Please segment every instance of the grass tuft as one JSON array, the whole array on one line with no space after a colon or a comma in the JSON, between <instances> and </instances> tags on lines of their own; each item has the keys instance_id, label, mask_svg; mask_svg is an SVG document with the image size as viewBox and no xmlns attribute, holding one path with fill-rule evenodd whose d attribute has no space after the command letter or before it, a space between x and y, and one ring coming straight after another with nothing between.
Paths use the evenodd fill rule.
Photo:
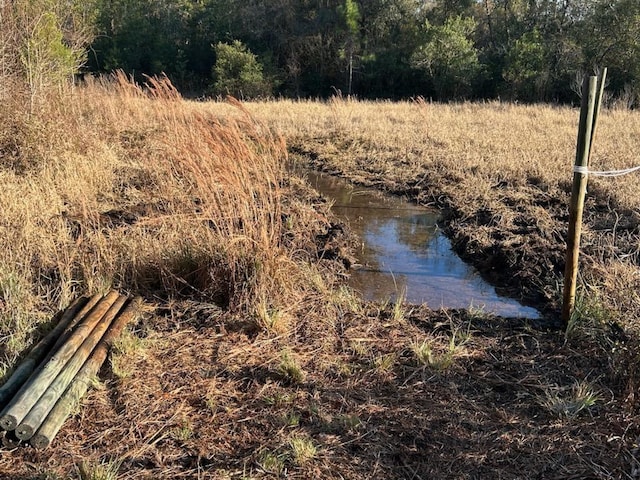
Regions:
<instances>
[{"instance_id":1,"label":"grass tuft","mask_svg":"<svg viewBox=\"0 0 640 480\"><path fill-rule=\"evenodd\" d=\"M295 384L304 382L305 376L305 372L289 350L285 350L281 352L281 356L278 368L278 373L286 380Z\"/></svg>"},{"instance_id":2,"label":"grass tuft","mask_svg":"<svg viewBox=\"0 0 640 480\"><path fill-rule=\"evenodd\" d=\"M405 307L406 295L406 289L402 288L397 294L395 301L393 303L391 314L391 318L393 322L398 323L404 320L406 311Z\"/></svg>"},{"instance_id":3,"label":"grass tuft","mask_svg":"<svg viewBox=\"0 0 640 480\"><path fill-rule=\"evenodd\" d=\"M270 309L267 305L266 301L262 300L258 302L256 309L256 321L259 328L269 333L278 334L282 334L287 332L289 328L289 318L286 312L278 309Z\"/></svg>"},{"instance_id":4,"label":"grass tuft","mask_svg":"<svg viewBox=\"0 0 640 480\"><path fill-rule=\"evenodd\" d=\"M124 379L130 377L133 372L134 366L130 360L134 357L144 357L148 341L140 338L127 329L120 336L113 344L110 357L111 365L111 369L113 373L117 378Z\"/></svg>"},{"instance_id":5,"label":"grass tuft","mask_svg":"<svg viewBox=\"0 0 640 480\"><path fill-rule=\"evenodd\" d=\"M441 336L433 338L428 338L422 341L417 339L409 346L414 355L419 365L429 367L439 371L447 370L454 363L454 359L459 355L464 345L469 341L470 337L469 332L462 332L457 329L453 329L452 333L446 337Z\"/></svg>"},{"instance_id":6,"label":"grass tuft","mask_svg":"<svg viewBox=\"0 0 640 480\"><path fill-rule=\"evenodd\" d=\"M550 412L561 417L572 418L578 416L581 412L586 411L595 406L597 402L601 400L600 392L592 385L585 381L574 383L570 390L548 389L543 396L539 397L539 403Z\"/></svg>"},{"instance_id":7,"label":"grass tuft","mask_svg":"<svg viewBox=\"0 0 640 480\"><path fill-rule=\"evenodd\" d=\"M263 470L267 473L280 476L284 472L285 468L285 456L267 450L263 450L259 455L258 464L262 470Z\"/></svg>"},{"instance_id":8,"label":"grass tuft","mask_svg":"<svg viewBox=\"0 0 640 480\"><path fill-rule=\"evenodd\" d=\"M607 324L612 321L615 315L611 308L608 308L599 294L595 289L588 291L582 287L576 292L575 305L565 331L565 340L570 340L580 338L591 338L603 343L607 343L606 330L607 332Z\"/></svg>"},{"instance_id":9,"label":"grass tuft","mask_svg":"<svg viewBox=\"0 0 640 480\"><path fill-rule=\"evenodd\" d=\"M110 461L104 461L99 463L95 463L84 461L78 467L78 476L79 480L117 480L119 471L123 461L115 460Z\"/></svg>"},{"instance_id":10,"label":"grass tuft","mask_svg":"<svg viewBox=\"0 0 640 480\"><path fill-rule=\"evenodd\" d=\"M289 439L289 444L294 463L299 466L302 466L314 459L317 454L317 449L311 439L303 437L296 437Z\"/></svg>"}]
</instances>

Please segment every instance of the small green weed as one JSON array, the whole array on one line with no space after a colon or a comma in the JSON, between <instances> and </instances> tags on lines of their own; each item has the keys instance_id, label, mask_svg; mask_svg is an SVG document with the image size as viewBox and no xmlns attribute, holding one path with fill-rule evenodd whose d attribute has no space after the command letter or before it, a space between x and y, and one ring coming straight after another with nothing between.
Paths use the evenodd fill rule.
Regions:
<instances>
[{"instance_id":1,"label":"small green weed","mask_svg":"<svg viewBox=\"0 0 640 480\"><path fill-rule=\"evenodd\" d=\"M118 340L114 343L111 358L112 371L115 376L121 379L127 378L132 375L134 367L131 361L130 356L135 353L136 356L143 356L147 341L136 336L128 330L125 330L120 336Z\"/></svg>"},{"instance_id":2,"label":"small green weed","mask_svg":"<svg viewBox=\"0 0 640 480\"><path fill-rule=\"evenodd\" d=\"M600 400L600 392L587 382L582 381L576 382L568 393L562 394L561 390L557 388L547 390L544 396L539 396L539 403L545 408L551 412L559 416L570 418L576 417L579 413L592 407Z\"/></svg>"},{"instance_id":3,"label":"small green weed","mask_svg":"<svg viewBox=\"0 0 640 480\"><path fill-rule=\"evenodd\" d=\"M433 366L435 362L434 357L434 353L433 349L434 339L426 339L421 342L416 339L411 346L411 350L415 356L417 360L420 365L424 365Z\"/></svg>"},{"instance_id":4,"label":"small green weed","mask_svg":"<svg viewBox=\"0 0 640 480\"><path fill-rule=\"evenodd\" d=\"M95 464L84 460L78 467L78 476L79 480L117 480L118 476L118 472L123 461L117 460L110 461L105 461Z\"/></svg>"},{"instance_id":5,"label":"small green weed","mask_svg":"<svg viewBox=\"0 0 640 480\"><path fill-rule=\"evenodd\" d=\"M183 442L187 441L193 437L193 429L190 420L183 420L180 425L176 427L171 430L171 436L175 439Z\"/></svg>"},{"instance_id":6,"label":"small green weed","mask_svg":"<svg viewBox=\"0 0 640 480\"><path fill-rule=\"evenodd\" d=\"M267 396L263 397L263 401L268 405L275 406L285 406L291 404L294 398L290 395L285 393L276 392L273 396Z\"/></svg>"},{"instance_id":7,"label":"small green weed","mask_svg":"<svg viewBox=\"0 0 640 480\"><path fill-rule=\"evenodd\" d=\"M258 461L259 466L267 473L276 475L280 475L284 472L285 464L284 456L267 450L263 450L260 455Z\"/></svg>"},{"instance_id":8,"label":"small green weed","mask_svg":"<svg viewBox=\"0 0 640 480\"><path fill-rule=\"evenodd\" d=\"M392 371L394 365L397 357L393 352L389 354L383 355L378 356L373 359L373 365L376 370L381 373L386 373Z\"/></svg>"},{"instance_id":9,"label":"small green weed","mask_svg":"<svg viewBox=\"0 0 640 480\"><path fill-rule=\"evenodd\" d=\"M361 340L353 340L349 342L349 346L351 350L354 354L363 357L367 357L370 353L370 347L365 341Z\"/></svg>"},{"instance_id":10,"label":"small green weed","mask_svg":"<svg viewBox=\"0 0 640 480\"><path fill-rule=\"evenodd\" d=\"M597 291L593 289L587 293L584 288L580 288L576 295L574 309L572 313L565 332L565 341L584 336L601 340L605 338L605 327L612 317L612 314L601 299Z\"/></svg>"},{"instance_id":11,"label":"small green weed","mask_svg":"<svg viewBox=\"0 0 640 480\"><path fill-rule=\"evenodd\" d=\"M361 426L362 422L360 418L356 415L342 415L338 417L338 420L343 427L347 430L355 429Z\"/></svg>"},{"instance_id":12,"label":"small green weed","mask_svg":"<svg viewBox=\"0 0 640 480\"><path fill-rule=\"evenodd\" d=\"M352 289L348 287L343 285L338 288L333 294L333 302L345 310L357 314L363 314L362 300L358 296Z\"/></svg>"},{"instance_id":13,"label":"small green weed","mask_svg":"<svg viewBox=\"0 0 640 480\"><path fill-rule=\"evenodd\" d=\"M282 417L282 422L285 426L290 427L295 427L299 426L300 422L301 416L298 412L292 411L291 411Z\"/></svg>"},{"instance_id":14,"label":"small green weed","mask_svg":"<svg viewBox=\"0 0 640 480\"><path fill-rule=\"evenodd\" d=\"M300 383L304 381L305 377L305 373L294 357L292 355L290 351L284 350L281 355L280 365L279 363L278 371L282 377L293 383Z\"/></svg>"},{"instance_id":15,"label":"small green weed","mask_svg":"<svg viewBox=\"0 0 640 480\"><path fill-rule=\"evenodd\" d=\"M406 288L402 288L398 293L395 301L394 301L391 314L391 318L393 322L398 323L404 320L406 311L405 308L406 292Z\"/></svg>"},{"instance_id":16,"label":"small green weed","mask_svg":"<svg viewBox=\"0 0 640 480\"><path fill-rule=\"evenodd\" d=\"M448 338L439 337L426 339L421 342L416 339L410 347L417 360L419 365L428 366L439 371L446 370L452 365L455 358L459 353L461 349L470 339L470 332L461 332L454 328L451 334ZM445 346L442 346L442 340L445 340Z\"/></svg>"},{"instance_id":17,"label":"small green weed","mask_svg":"<svg viewBox=\"0 0 640 480\"><path fill-rule=\"evenodd\" d=\"M205 399L205 404L210 411L210 412L214 414L216 413L218 408L218 404L214 395L212 394L208 394Z\"/></svg>"},{"instance_id":18,"label":"small green weed","mask_svg":"<svg viewBox=\"0 0 640 480\"><path fill-rule=\"evenodd\" d=\"M317 448L310 439L302 437L292 437L289 442L294 463L300 466L306 464L316 456L317 452Z\"/></svg>"}]
</instances>

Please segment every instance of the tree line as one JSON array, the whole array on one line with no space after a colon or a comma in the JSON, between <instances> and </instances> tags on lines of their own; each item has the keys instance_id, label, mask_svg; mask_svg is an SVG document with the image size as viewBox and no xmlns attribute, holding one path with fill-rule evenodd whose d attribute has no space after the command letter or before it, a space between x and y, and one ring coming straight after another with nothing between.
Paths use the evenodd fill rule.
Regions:
<instances>
[{"instance_id":1,"label":"tree line","mask_svg":"<svg viewBox=\"0 0 640 480\"><path fill-rule=\"evenodd\" d=\"M90 23L93 35L86 51L85 72L101 73L121 69L138 77L165 73L183 92L201 95L231 94L243 98L278 96L303 97L324 97L337 93L365 98L405 98L420 96L437 100L499 98L529 102L539 101L574 102L581 75L608 66L610 74L609 93L630 106L640 101L640 2L636 0L84 0L0 0L0 4L29 5L53 9L65 43L76 29L69 22L67 10L79 11L72 22L84 22L83 32Z\"/></svg>"}]
</instances>

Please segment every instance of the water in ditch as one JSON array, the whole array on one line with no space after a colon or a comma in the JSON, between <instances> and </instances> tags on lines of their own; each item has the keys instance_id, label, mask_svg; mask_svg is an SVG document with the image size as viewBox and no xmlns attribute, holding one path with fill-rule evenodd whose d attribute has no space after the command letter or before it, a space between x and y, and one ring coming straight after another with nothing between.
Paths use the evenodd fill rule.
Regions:
<instances>
[{"instance_id":1,"label":"water in ditch","mask_svg":"<svg viewBox=\"0 0 640 480\"><path fill-rule=\"evenodd\" d=\"M404 292L409 303L425 303L432 308L474 308L506 317L539 318L539 314L535 309L521 305L515 300L497 295L495 288L483 280L475 269L461 260L452 250L449 240L437 228L438 212L411 204L399 198L381 194L374 190L351 186L342 179L313 172L305 172L310 185L334 202L332 209L334 213L348 222L354 232L361 240L361 248L357 255L360 265L351 272L350 285L367 300L384 300L397 298L398 292Z\"/></svg>"}]
</instances>

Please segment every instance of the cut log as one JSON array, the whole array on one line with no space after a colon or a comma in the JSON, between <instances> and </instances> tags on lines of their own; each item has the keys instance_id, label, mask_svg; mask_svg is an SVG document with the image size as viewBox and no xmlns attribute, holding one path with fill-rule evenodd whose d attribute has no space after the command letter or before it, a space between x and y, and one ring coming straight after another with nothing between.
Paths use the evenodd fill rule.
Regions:
<instances>
[{"instance_id":1,"label":"cut log","mask_svg":"<svg viewBox=\"0 0 640 480\"><path fill-rule=\"evenodd\" d=\"M60 316L56 326L43 338L39 341L36 345L15 369L10 377L0 388L0 406L4 406L8 401L20 388L52 349L52 347L71 324L79 311L88 300L85 298L79 298L71 304L64 313Z\"/></svg>"},{"instance_id":2,"label":"cut log","mask_svg":"<svg viewBox=\"0 0 640 480\"><path fill-rule=\"evenodd\" d=\"M68 325L67 327L59 337L49 351L48 355L44 358L46 362L57 352L61 345L65 343L70 337L77 326L82 322L95 306L103 297L101 294L96 294L89 299L83 307Z\"/></svg>"},{"instance_id":3,"label":"cut log","mask_svg":"<svg viewBox=\"0 0 640 480\"><path fill-rule=\"evenodd\" d=\"M113 320L118 314L128 298L121 295L110 308L93 330L84 341L54 380L42 394L25 417L16 428L16 436L22 440L29 440L33 435L62 395L102 338Z\"/></svg>"},{"instance_id":4,"label":"cut log","mask_svg":"<svg viewBox=\"0 0 640 480\"><path fill-rule=\"evenodd\" d=\"M2 445L6 448L7 448L11 449L16 448L20 445L21 441L21 440L17 438L14 431L6 431L2 436Z\"/></svg>"},{"instance_id":5,"label":"cut log","mask_svg":"<svg viewBox=\"0 0 640 480\"><path fill-rule=\"evenodd\" d=\"M13 430L20 423L60 372L94 328L120 295L113 291L104 297L91 311L63 345L59 349L22 387L0 414L0 428L7 430Z\"/></svg>"},{"instance_id":6,"label":"cut log","mask_svg":"<svg viewBox=\"0 0 640 480\"><path fill-rule=\"evenodd\" d=\"M64 312L55 328L33 348L28 355L15 370L7 382L0 387L0 408L4 407L15 393L34 375L38 372L42 365L49 360L63 343L67 341L76 326L98 302L103 296L95 295L88 300L84 298L79 298Z\"/></svg>"},{"instance_id":7,"label":"cut log","mask_svg":"<svg viewBox=\"0 0 640 480\"><path fill-rule=\"evenodd\" d=\"M105 360L109 350L113 344L119 337L123 329L135 317L140 302L139 298L132 301L114 321L109 329L64 394L58 401L36 433L30 440L31 445L36 448L45 448L51 443L65 421L86 392L93 379L97 374Z\"/></svg>"}]
</instances>

